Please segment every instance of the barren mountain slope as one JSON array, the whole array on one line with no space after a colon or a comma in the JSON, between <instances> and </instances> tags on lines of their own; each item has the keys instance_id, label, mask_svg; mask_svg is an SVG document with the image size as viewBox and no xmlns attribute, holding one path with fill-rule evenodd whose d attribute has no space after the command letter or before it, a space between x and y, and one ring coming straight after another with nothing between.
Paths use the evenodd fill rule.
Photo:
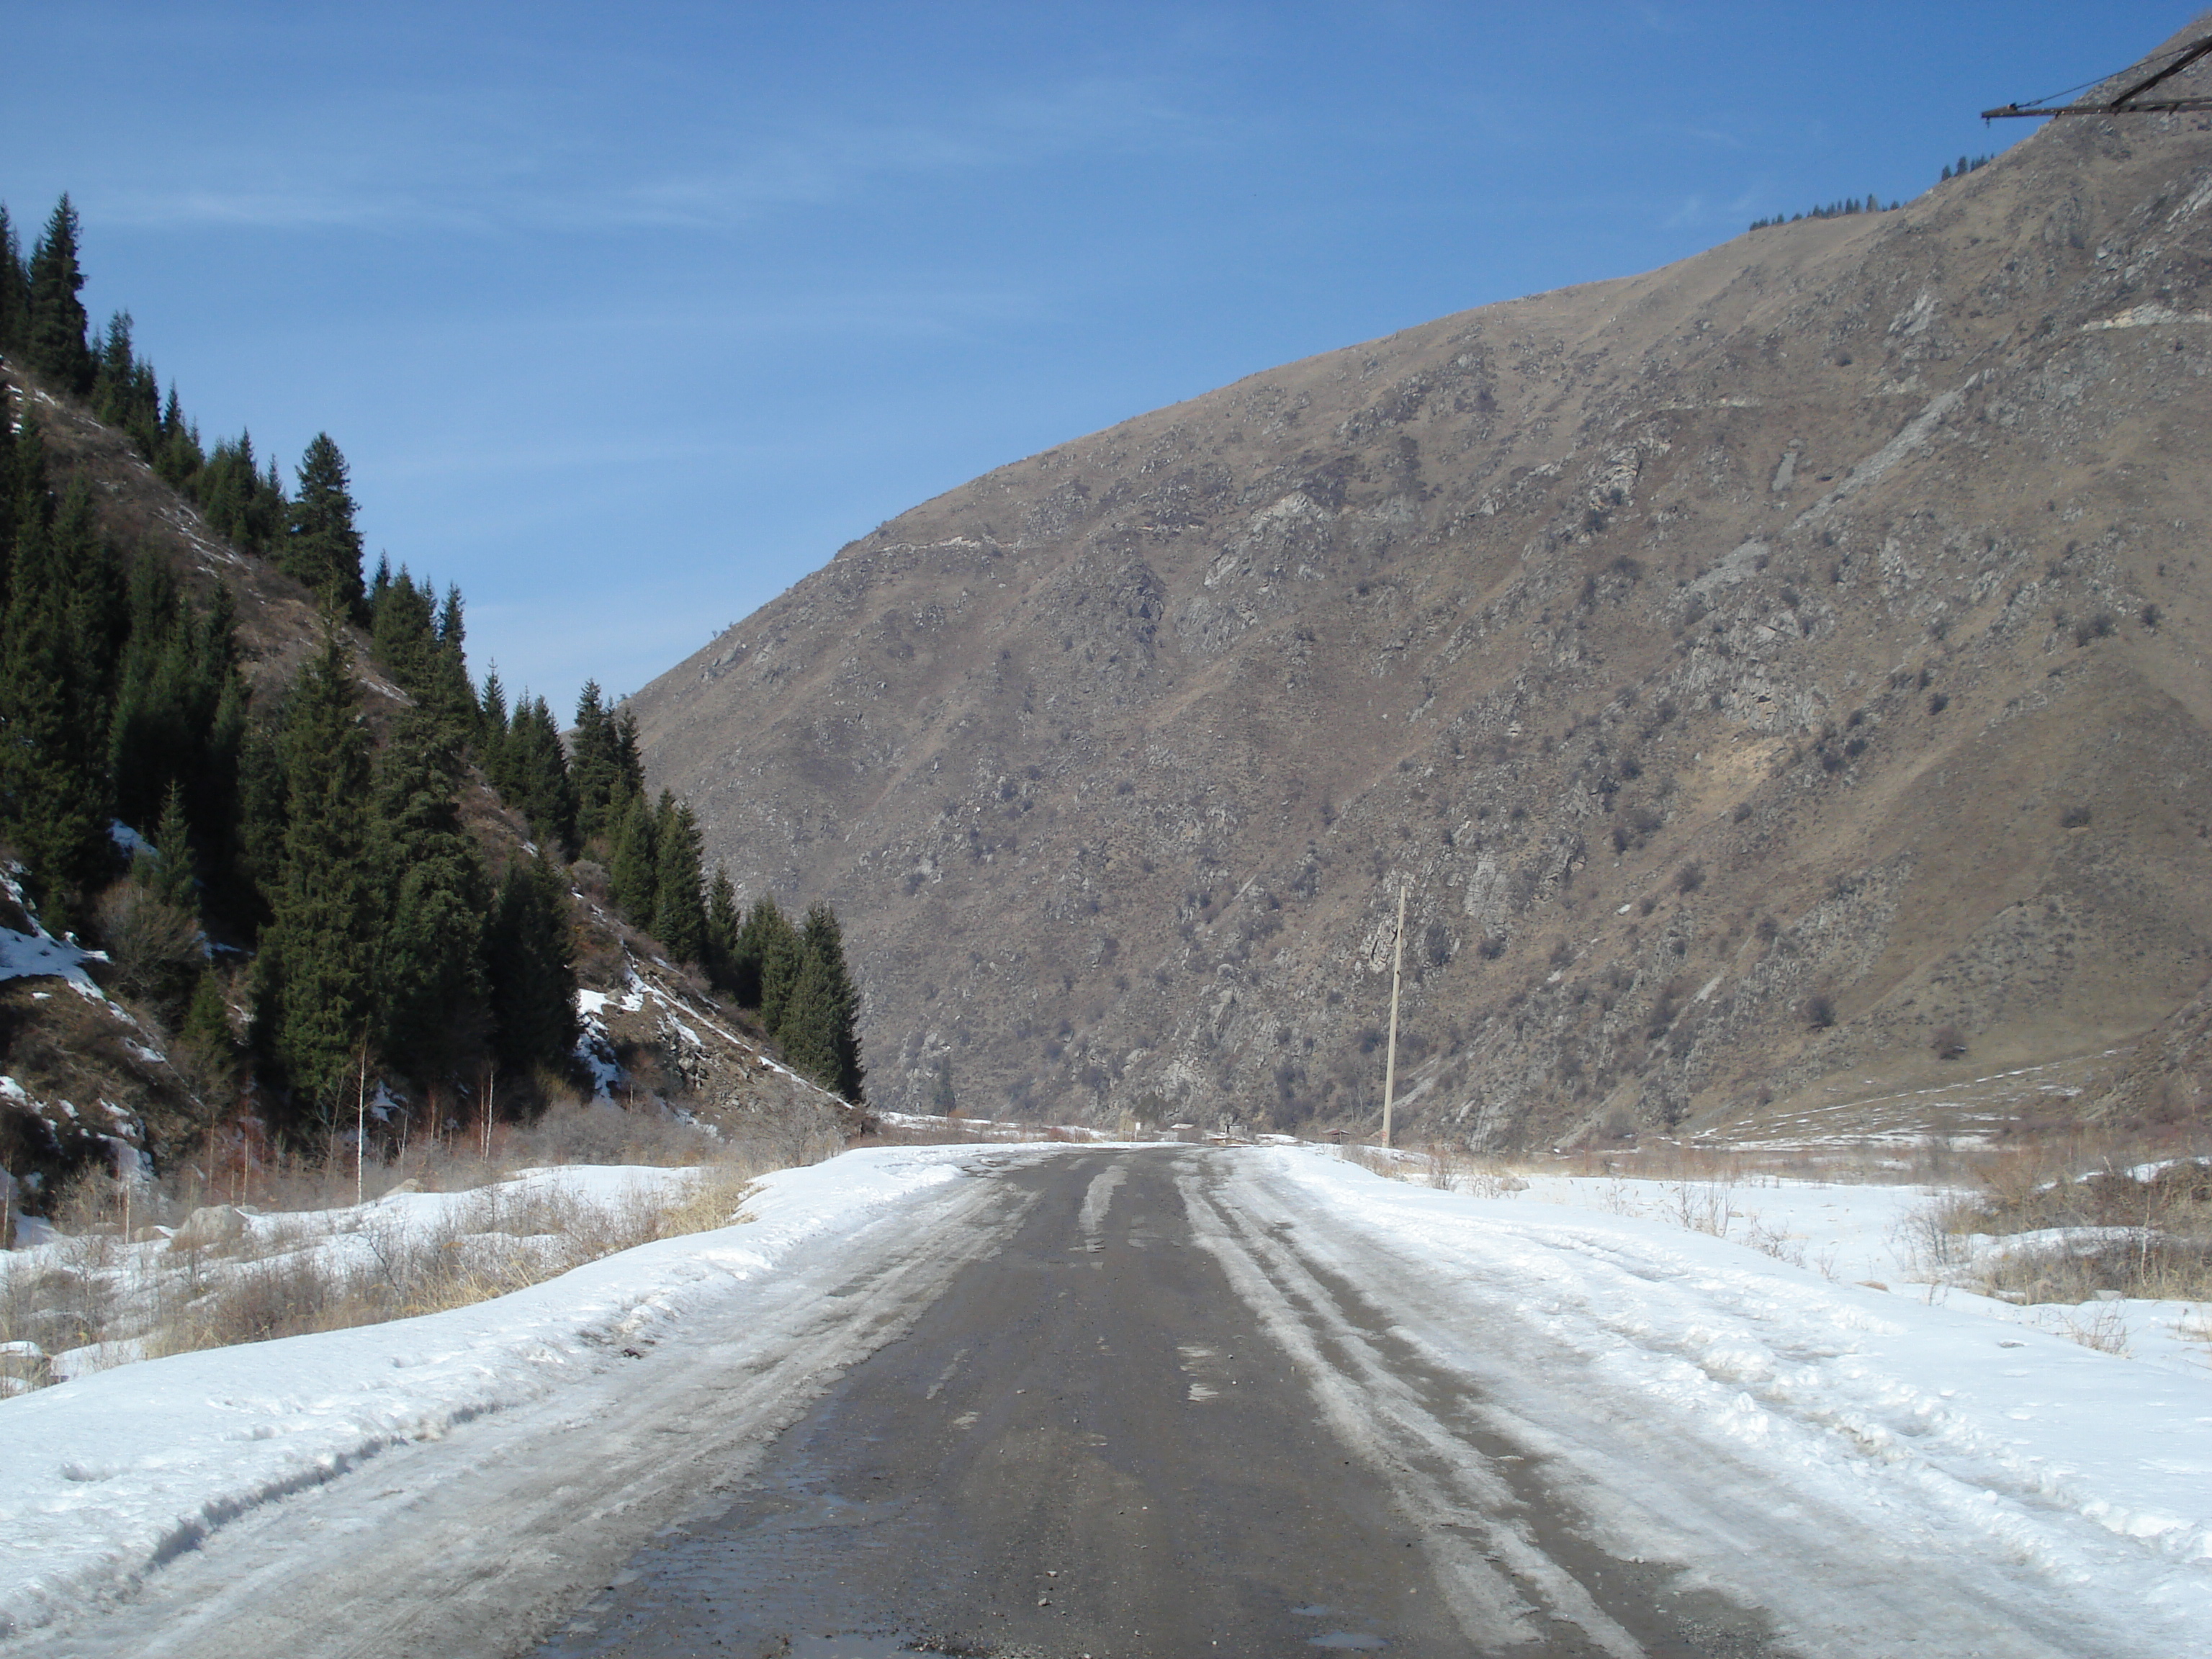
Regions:
<instances>
[{"instance_id":1,"label":"barren mountain slope","mask_svg":"<svg viewBox=\"0 0 2212 1659\"><path fill-rule=\"evenodd\" d=\"M1396 885L1411 882L1402 1082L1426 1131L1506 1144L1638 1124L1714 1123L2111 1049L2176 1014L2212 972L2207 798L2212 454L2212 135L2185 118L2057 126L1899 211L1763 229L1662 271L1497 304L1258 376L991 473L889 523L637 696L653 781L687 793L741 886L836 902L857 949L876 1103L921 1105L943 1075L975 1107L1344 1120L1376 1105ZM2185 1065L2160 1099L2195 1110Z\"/></svg>"}]
</instances>

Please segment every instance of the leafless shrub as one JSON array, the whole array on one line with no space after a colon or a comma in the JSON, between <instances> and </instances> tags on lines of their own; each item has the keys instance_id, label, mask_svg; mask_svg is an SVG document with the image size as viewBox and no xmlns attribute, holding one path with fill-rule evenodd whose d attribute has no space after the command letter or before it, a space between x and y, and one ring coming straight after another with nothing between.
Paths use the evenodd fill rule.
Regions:
<instances>
[{"instance_id":1,"label":"leafless shrub","mask_svg":"<svg viewBox=\"0 0 2212 1659\"><path fill-rule=\"evenodd\" d=\"M1947 1022L1937 1026L1930 1035L1929 1048L1936 1057L1942 1060L1949 1060L1963 1056L1968 1049L1962 1032L1955 1024Z\"/></svg>"}]
</instances>

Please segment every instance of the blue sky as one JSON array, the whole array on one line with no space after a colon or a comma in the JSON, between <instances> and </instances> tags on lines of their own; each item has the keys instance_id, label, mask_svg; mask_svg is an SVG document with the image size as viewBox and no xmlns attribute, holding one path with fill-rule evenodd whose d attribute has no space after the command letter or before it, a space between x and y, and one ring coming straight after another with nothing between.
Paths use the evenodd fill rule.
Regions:
<instances>
[{"instance_id":1,"label":"blue sky","mask_svg":"<svg viewBox=\"0 0 2212 1659\"><path fill-rule=\"evenodd\" d=\"M465 590L473 666L544 692L565 717L584 678L633 690L896 513L995 465L1261 369L1496 299L1657 266L1735 235L1750 219L1848 196L1917 194L1948 160L2017 142L2029 123L1980 124L1974 112L2117 70L2190 21L2189 6L2119 0L1913 0L1826 6L1577 0L1553 3L1054 4L207 4L0 2L11 71L0 105L0 198L30 233L66 188L82 213L89 309L132 311L139 343L211 438L242 428L289 464L324 428L349 456L370 550Z\"/></svg>"}]
</instances>

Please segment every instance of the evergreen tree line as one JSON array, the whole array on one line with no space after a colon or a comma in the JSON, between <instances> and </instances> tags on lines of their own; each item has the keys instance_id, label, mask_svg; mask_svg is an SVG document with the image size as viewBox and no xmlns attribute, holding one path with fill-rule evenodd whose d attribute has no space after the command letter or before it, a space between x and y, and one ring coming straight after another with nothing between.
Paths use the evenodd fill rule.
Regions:
<instances>
[{"instance_id":1,"label":"evergreen tree line","mask_svg":"<svg viewBox=\"0 0 2212 1659\"><path fill-rule=\"evenodd\" d=\"M308 445L290 494L245 437L204 454L172 390L156 411L156 381L118 314L97 345L87 339L75 211L64 196L27 264L0 207L0 349L118 428L234 543L272 559L323 598L320 646L275 708L254 708L239 664L228 593L196 605L158 556L123 556L100 534L82 483L54 492L34 422L18 439L0 421L0 826L52 916L80 925L97 921L129 945L125 970L211 1084L235 1083L247 1067L290 1100L301 1121L325 1117L365 1065L437 1090L505 1068L567 1065L574 1038L573 962L563 886L550 866L588 853L608 866L610 894L635 922L763 1018L797 1069L854 1100L861 1097L856 1005L835 914L819 903L794 927L768 897L741 915L726 875L703 882L696 819L668 793L647 801L634 720L587 685L566 743L544 698L525 696L510 714L495 671L477 692L465 669L463 599L382 562L367 586L345 459L326 434ZM459 795L471 762L529 825L544 855L512 860L496 879L460 821ZM377 660L410 700L380 747L364 718L343 624L366 628ZM222 975L201 946L202 931L252 956L250 1040L233 1042ZM121 882L112 821L155 828Z\"/></svg>"},{"instance_id":2,"label":"evergreen tree line","mask_svg":"<svg viewBox=\"0 0 2212 1659\"><path fill-rule=\"evenodd\" d=\"M309 444L290 495L243 438L204 457L172 392L158 410L154 373L132 350L130 318L118 315L97 346L87 338L75 212L64 197L27 263L0 207L0 351L127 434L167 475L196 495L216 527L313 586L325 601L320 648L274 708L256 708L241 671L228 592L195 601L158 555L122 553L101 533L82 481L56 489L36 420L0 422L0 834L52 924L92 930L110 950L118 978L168 1027L179 1056L212 1101L252 1073L298 1127L327 1114L364 1064L434 1091L504 1066L513 1073L572 1063L574 984L565 888L546 863L521 857L495 872L462 826L459 805L477 708L462 658L461 600L388 578L371 617L345 461L326 434ZM380 747L364 719L343 623L369 622L378 653L414 698ZM241 991L252 1013L241 1042L228 1010ZM250 971L228 974L219 963L250 954ZM118 838L116 822L153 834Z\"/></svg>"},{"instance_id":3,"label":"evergreen tree line","mask_svg":"<svg viewBox=\"0 0 2212 1659\"><path fill-rule=\"evenodd\" d=\"M135 349L131 314L119 311L96 336L79 296L85 280L79 257L80 220L66 193L62 196L27 260L4 204L0 204L0 355L23 362L49 388L83 401L99 420L125 433L163 479L194 501L214 529L242 550L266 558L362 619L361 551L343 459L326 434L311 443L299 470L299 494L289 496L274 459L258 460L249 433L206 447L197 425L184 416L173 383L164 398L155 369Z\"/></svg>"},{"instance_id":4,"label":"evergreen tree line","mask_svg":"<svg viewBox=\"0 0 2212 1659\"><path fill-rule=\"evenodd\" d=\"M319 647L275 709L256 708L241 672L228 592L196 603L157 555L124 557L99 531L82 483L54 491L35 422L17 435L0 422L0 829L51 921L94 929L112 949L120 976L167 1026L206 1093L219 1097L250 1068L291 1098L297 1127L328 1113L362 1061L430 1089L468 1079L495 1064L516 1071L568 1065L574 1037L573 968L563 887L545 863L520 857L495 879L459 819L464 734L428 702L400 715L380 749L361 715L359 689L338 616L327 611ZM204 939L254 953L244 983L253 1016L246 1041L233 1038L228 979ZM127 856L110 827L116 822L154 828Z\"/></svg>"},{"instance_id":5,"label":"evergreen tree line","mask_svg":"<svg viewBox=\"0 0 2212 1659\"><path fill-rule=\"evenodd\" d=\"M741 1007L755 1010L794 1070L854 1103L863 1099L864 1073L857 1030L858 1004L834 910L818 901L795 926L769 895L742 909L726 870L704 879L702 834L693 809L664 788L655 801L645 789L634 715L609 705L595 681L586 684L565 744L544 698L526 696L509 715L496 671L486 677L477 703L483 769L541 842L602 865L609 898L628 919Z\"/></svg>"},{"instance_id":6,"label":"evergreen tree line","mask_svg":"<svg viewBox=\"0 0 2212 1659\"><path fill-rule=\"evenodd\" d=\"M1821 220L1896 210L1901 204L1893 199L1886 207L1871 193L1863 198L1847 198L1787 216L1778 216L1753 221L1747 228L1753 230L1810 219Z\"/></svg>"},{"instance_id":7,"label":"evergreen tree line","mask_svg":"<svg viewBox=\"0 0 2212 1659\"><path fill-rule=\"evenodd\" d=\"M1753 220L1747 228L1755 230L1808 219L1824 219L1896 210L1902 204L1893 199L1885 209L1875 196L1870 193L1863 200L1850 198L1789 216L1778 216ZM1939 183L1963 177L1989 164L1995 157L1990 155L1972 157L1963 155L1954 162L1942 165Z\"/></svg>"}]
</instances>

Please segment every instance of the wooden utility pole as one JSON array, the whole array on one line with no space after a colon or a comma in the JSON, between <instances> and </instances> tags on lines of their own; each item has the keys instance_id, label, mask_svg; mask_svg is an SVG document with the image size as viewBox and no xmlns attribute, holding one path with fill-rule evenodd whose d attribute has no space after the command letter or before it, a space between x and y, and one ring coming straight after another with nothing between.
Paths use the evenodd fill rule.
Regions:
<instances>
[{"instance_id":1,"label":"wooden utility pole","mask_svg":"<svg viewBox=\"0 0 2212 1659\"><path fill-rule=\"evenodd\" d=\"M363 1200L366 1134L366 1032L361 1051L357 1094L356 1207L359 1207Z\"/></svg>"},{"instance_id":2,"label":"wooden utility pole","mask_svg":"<svg viewBox=\"0 0 2212 1659\"><path fill-rule=\"evenodd\" d=\"M1401 882L1394 947L1393 978L1386 1063L1382 1138L1385 1147L1392 1146L1395 1052L1401 978L1403 933L1407 895L1410 881Z\"/></svg>"}]
</instances>

